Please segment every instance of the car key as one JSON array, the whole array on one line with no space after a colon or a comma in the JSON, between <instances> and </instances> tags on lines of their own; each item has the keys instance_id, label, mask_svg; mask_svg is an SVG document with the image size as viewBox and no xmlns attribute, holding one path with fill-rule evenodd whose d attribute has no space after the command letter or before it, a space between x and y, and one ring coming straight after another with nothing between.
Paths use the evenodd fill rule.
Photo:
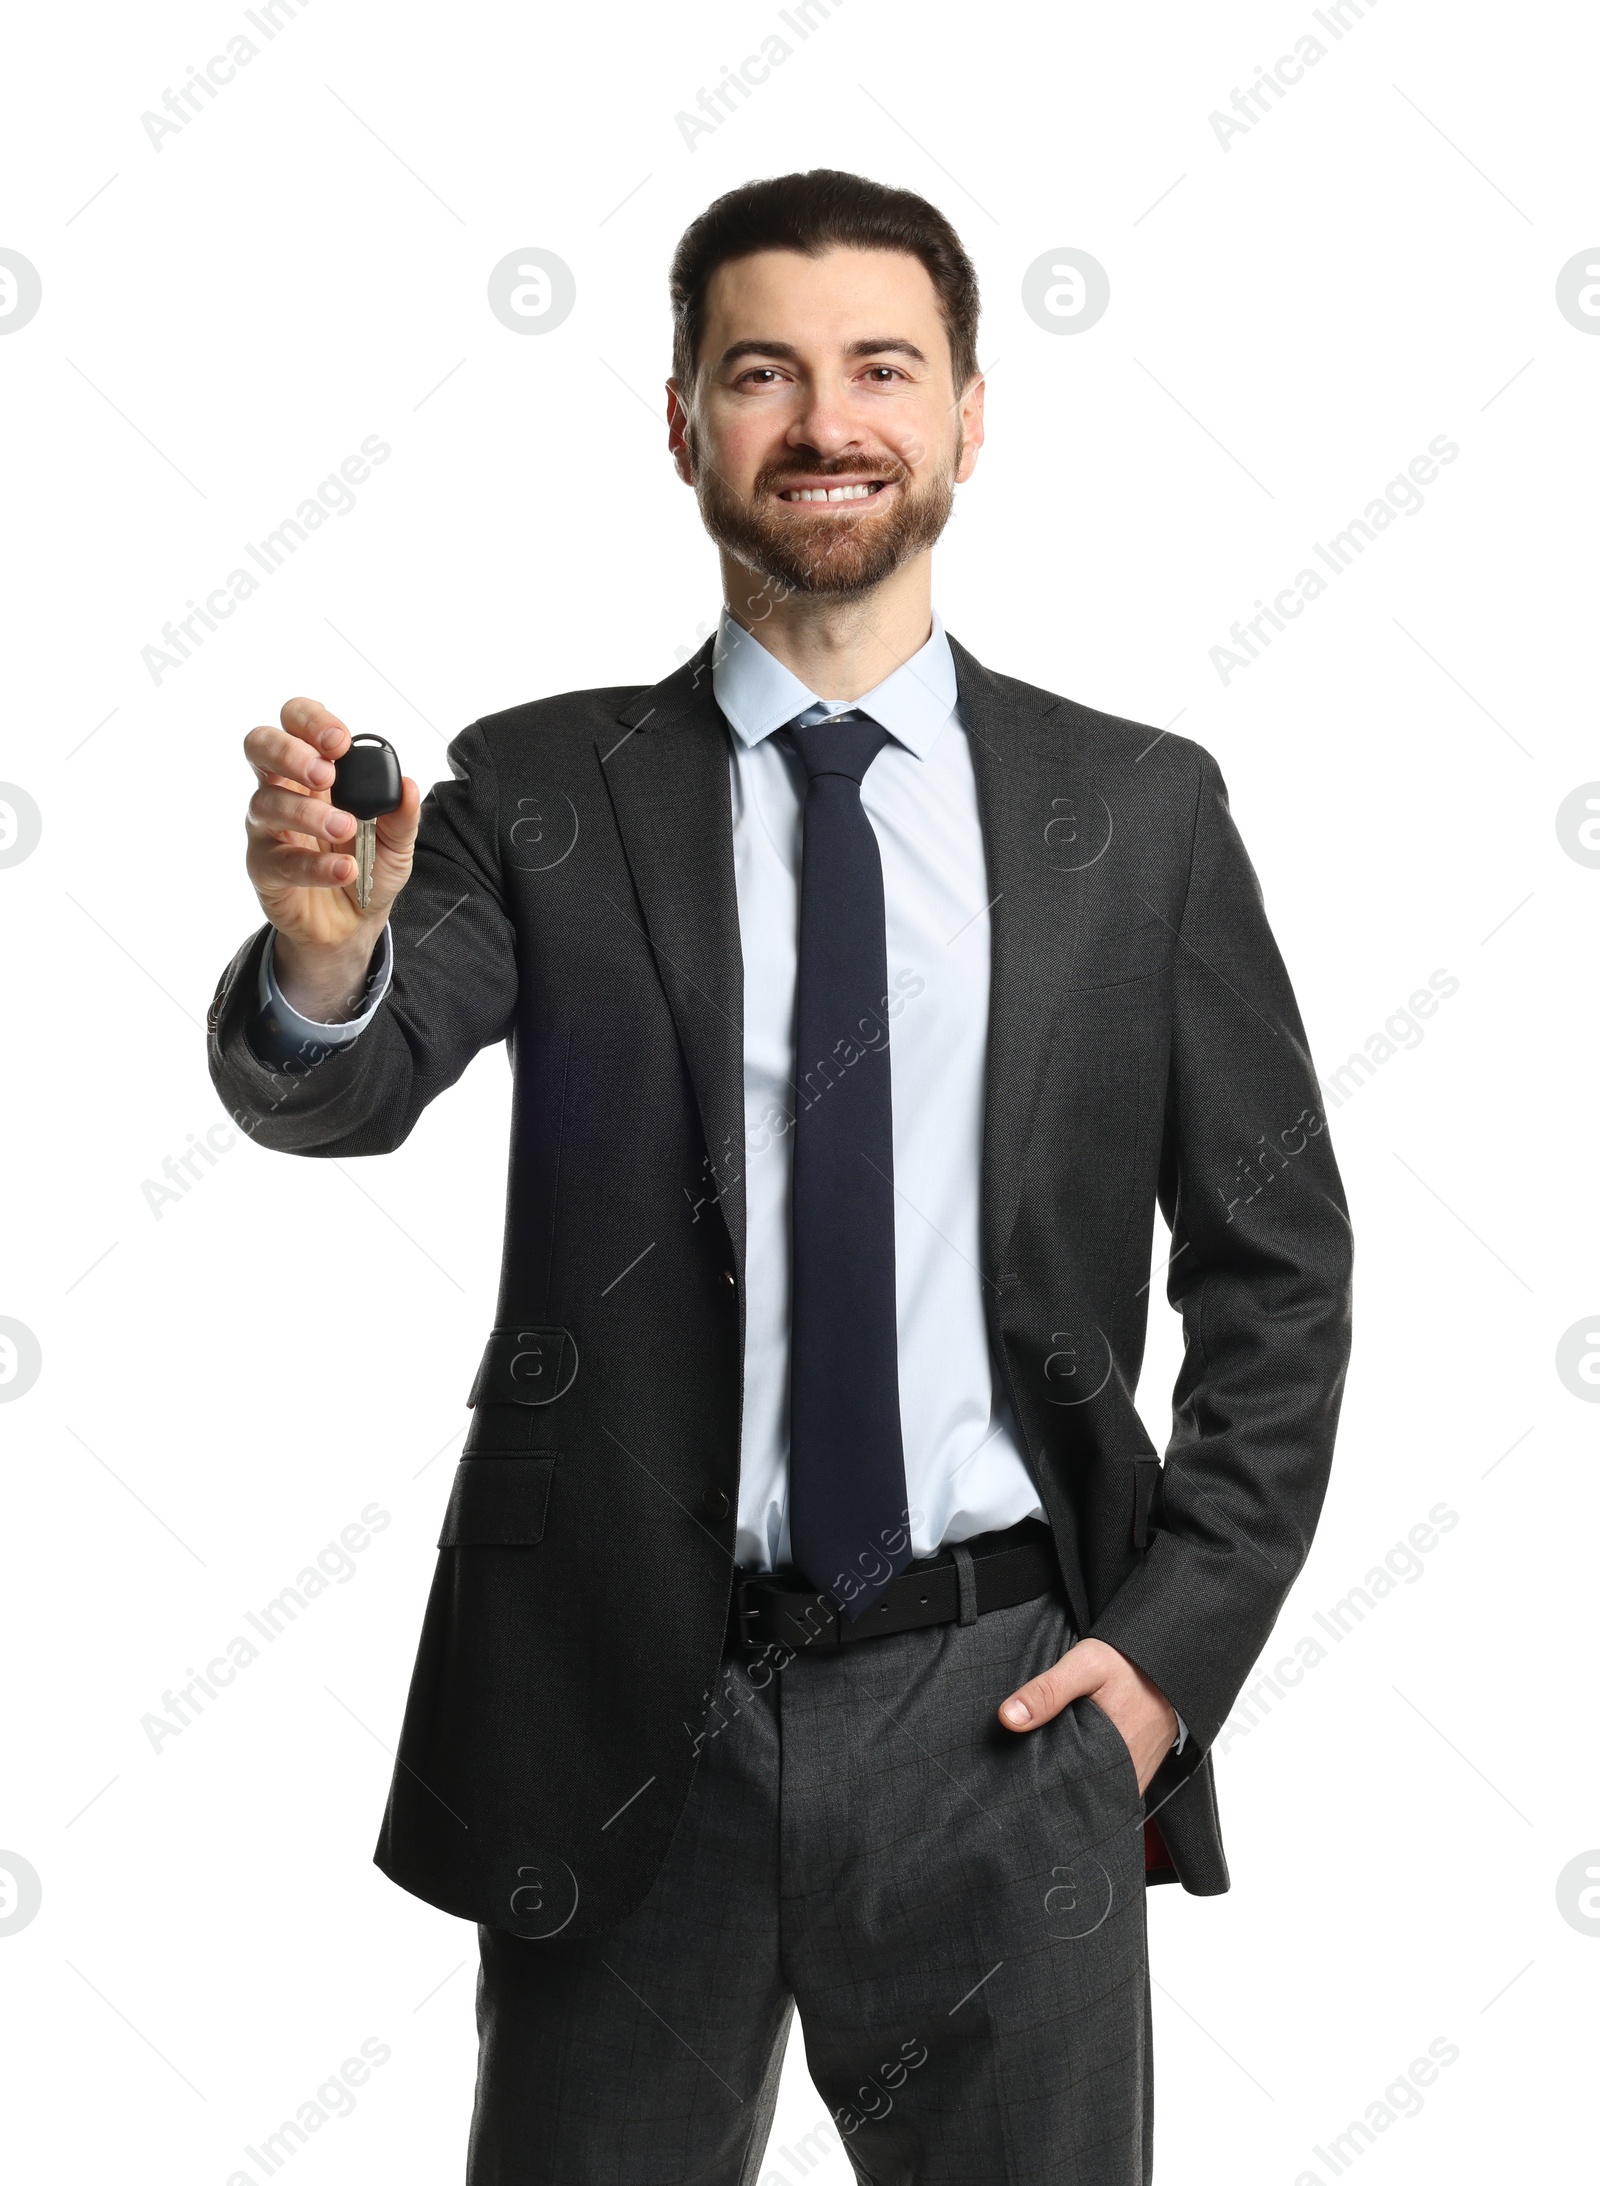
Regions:
<instances>
[{"instance_id":1,"label":"car key","mask_svg":"<svg viewBox=\"0 0 1600 2186\"><path fill-rule=\"evenodd\" d=\"M370 905L376 852L376 819L395 810L402 801L403 783L397 754L384 738L368 731L354 736L345 754L336 762L330 795L335 806L354 815L358 823L355 847L357 867L356 896L359 909L365 911Z\"/></svg>"}]
</instances>

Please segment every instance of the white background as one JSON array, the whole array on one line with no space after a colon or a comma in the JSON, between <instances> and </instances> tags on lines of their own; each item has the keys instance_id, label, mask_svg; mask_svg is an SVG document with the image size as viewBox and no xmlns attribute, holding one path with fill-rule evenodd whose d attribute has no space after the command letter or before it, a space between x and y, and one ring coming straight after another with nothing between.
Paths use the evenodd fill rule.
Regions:
<instances>
[{"instance_id":1,"label":"white background","mask_svg":"<svg viewBox=\"0 0 1600 2186\"><path fill-rule=\"evenodd\" d=\"M1329 1502L1268 1664L1442 1502L1459 1523L1217 1763L1232 1894L1152 1893L1159 2178L1285 2186L1334 2175L1313 2157L1439 2036L1460 2056L1358 2162L1364 2181L1576 2175L1600 1942L1557 1909L1557 1875L1600 1841L1594 1695L1595 1414L1557 1376L1558 1339L1600 1306L1592 1132L1596 872L1562 850L1556 808L1595 776L1594 391L1600 344L1556 309L1558 270L1595 244L1592 23L1581 9L1376 5L1335 42L1304 5L914 11L847 0L720 129L687 147L673 117L780 25L776 6L575 11L315 4L157 151L139 117L247 24L230 3L12 15L0 241L39 269L43 308L1 344L10 687L0 769L43 813L40 847L0 873L8 1060L3 1314L35 1333L44 1370L4 1420L6 1758L0 1840L43 1878L39 1916L0 1943L12 2174L217 2186L369 2036L393 2057L296 2159L296 2179L430 2182L460 2177L474 2066L471 1929L396 1891L370 1863L467 1388L493 1310L509 1101L504 1053L491 1051L383 1162L296 1162L237 1142L159 1214L144 1186L218 1121L201 1026L220 968L258 921L242 867L243 732L303 690L391 737L426 784L454 730L482 713L571 686L655 681L714 623L716 563L663 451L669 250L709 197L756 174L839 164L926 192L959 225L983 280L990 441L938 555L936 597L950 629L992 666L1202 742L1220 758L1325 1077L1438 969L1459 989L1332 1117L1357 1235L1357 1341ZM393 450L341 515L157 686L140 654L372 433ZM285 1637L157 1754L140 1722L371 1502L391 1521ZM1208 655L1441 433L1459 458L1262 657L1224 683ZM578 304L560 329L522 339L486 308L489 268L530 245L571 265ZM1094 253L1112 284L1101 323L1065 339L1022 310L1023 270L1062 245ZM1207 117L1310 30L1328 55L1226 149ZM824 2114L794 2044L767 2179L844 2180L844 2152L781 2155ZM1159 1286L1141 1406L1160 1445L1177 1349Z\"/></svg>"}]
</instances>

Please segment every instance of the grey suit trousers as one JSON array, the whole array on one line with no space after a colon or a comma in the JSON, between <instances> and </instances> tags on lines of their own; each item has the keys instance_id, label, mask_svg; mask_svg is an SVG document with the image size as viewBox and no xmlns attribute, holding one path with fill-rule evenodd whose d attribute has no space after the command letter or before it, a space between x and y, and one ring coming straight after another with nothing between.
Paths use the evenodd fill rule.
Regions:
<instances>
[{"instance_id":1,"label":"grey suit trousers","mask_svg":"<svg viewBox=\"0 0 1600 2186\"><path fill-rule=\"evenodd\" d=\"M1151 2177L1152 2084L1141 1800L1129 1751L1109 1716L1085 1699L1030 1734L1005 1732L994 1713L1008 1691L1064 1653L1073 1636L1063 1603L1052 1596L967 1623L884 1637L818 1656L727 1658L683 1819L647 1900L614 1931L592 1939L532 1941L480 1927L479 2068L467 2186L754 2186L762 2167L791 2013L798 2007L809 2067L860 2178L885 2186L985 2186L998 2181L1145 2186Z\"/></svg>"}]
</instances>

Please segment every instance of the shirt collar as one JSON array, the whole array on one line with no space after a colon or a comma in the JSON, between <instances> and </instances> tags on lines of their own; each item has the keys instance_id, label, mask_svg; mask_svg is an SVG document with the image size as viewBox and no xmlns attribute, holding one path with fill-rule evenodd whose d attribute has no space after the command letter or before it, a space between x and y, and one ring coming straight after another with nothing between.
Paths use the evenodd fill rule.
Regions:
<instances>
[{"instance_id":1,"label":"shirt collar","mask_svg":"<svg viewBox=\"0 0 1600 2186\"><path fill-rule=\"evenodd\" d=\"M815 694L723 609L713 649L712 688L717 704L745 748L757 745L818 701ZM930 636L922 648L855 703L917 757L925 759L955 711L958 693L953 656L940 619L935 612Z\"/></svg>"}]
</instances>

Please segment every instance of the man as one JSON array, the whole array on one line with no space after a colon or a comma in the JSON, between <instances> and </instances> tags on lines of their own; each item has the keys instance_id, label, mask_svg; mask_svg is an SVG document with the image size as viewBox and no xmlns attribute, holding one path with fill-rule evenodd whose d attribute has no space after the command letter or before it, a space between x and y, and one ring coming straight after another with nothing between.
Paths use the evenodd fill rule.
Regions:
<instances>
[{"instance_id":1,"label":"man","mask_svg":"<svg viewBox=\"0 0 1600 2186\"><path fill-rule=\"evenodd\" d=\"M449 1505L377 1861L402 1886L480 1925L479 2068L470 2186L541 2180L752 2181L760 2167L790 2012L860 2175L880 2181L1057 2178L1120 2186L1151 2177L1145 1879L1227 1889L1208 1752L1304 1558L1325 1489L1348 1345L1350 1231L1299 1017L1215 763L1206 752L992 673L946 635L931 609L930 551L983 444L975 277L954 231L923 199L825 170L735 190L691 225L676 254L669 449L720 551L727 606L716 638L658 686L569 692L476 722L450 746L453 779L382 820L370 907L354 902L353 820L328 801L346 725L306 698L250 734L249 870L268 920L224 973L210 1016L214 1082L263 1144L323 1156L388 1151L485 1043L509 1041L516 1086L502 1289ZM1172 1225L1169 1288L1187 1343L1164 1468L1134 1409L1156 1203Z\"/></svg>"}]
</instances>

